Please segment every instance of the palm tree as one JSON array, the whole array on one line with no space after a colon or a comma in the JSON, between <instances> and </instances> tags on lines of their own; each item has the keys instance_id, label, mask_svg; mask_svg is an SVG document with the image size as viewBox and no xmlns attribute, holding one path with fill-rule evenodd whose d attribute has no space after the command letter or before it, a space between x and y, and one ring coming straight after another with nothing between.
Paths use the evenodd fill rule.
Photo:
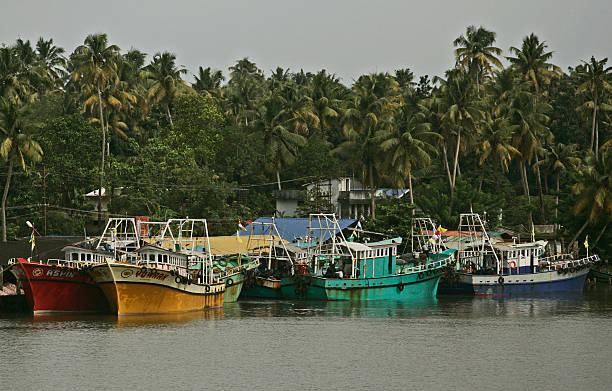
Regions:
<instances>
[{"instance_id":1,"label":"palm tree","mask_svg":"<svg viewBox=\"0 0 612 391\"><path fill-rule=\"evenodd\" d=\"M64 56L64 49L53 44L53 39L45 40L44 38L40 37L36 45L36 60L41 71L49 81L52 86L61 87L58 85L66 74L66 60Z\"/></svg>"},{"instance_id":2,"label":"palm tree","mask_svg":"<svg viewBox=\"0 0 612 391\"><path fill-rule=\"evenodd\" d=\"M263 131L266 159L268 163L268 169L276 173L278 188L281 191L280 170L294 163L296 157L300 148L306 145L306 139L301 135L293 131L295 127L295 122L293 118L287 116L287 113L283 111L286 104L285 98L279 94L273 94L264 101L265 112L262 119L258 123Z\"/></svg>"},{"instance_id":3,"label":"palm tree","mask_svg":"<svg viewBox=\"0 0 612 391\"><path fill-rule=\"evenodd\" d=\"M311 92L313 111L315 115L319 118L319 129L323 135L328 136L330 129L338 125L338 120L341 114L343 101L349 91L342 85L337 77L333 74L328 74L323 70L314 75L312 81Z\"/></svg>"},{"instance_id":4,"label":"palm tree","mask_svg":"<svg viewBox=\"0 0 612 391\"><path fill-rule=\"evenodd\" d=\"M570 169L576 169L582 161L578 156L578 146L575 144L566 145L558 142L557 144L551 145L547 148L547 154L546 158L538 162L538 165L549 168L547 169L553 172L555 176L556 187L555 206L555 222L558 222L558 212L560 183L560 177L562 173L567 171Z\"/></svg>"},{"instance_id":5,"label":"palm tree","mask_svg":"<svg viewBox=\"0 0 612 391\"><path fill-rule=\"evenodd\" d=\"M117 66L119 47L115 45L108 45L107 34L94 34L86 37L84 44L77 47L71 57L74 67L72 75L72 80L76 82L82 79L84 81L83 92L86 98L84 106L85 109L88 102L94 102L98 103L99 115L99 121L102 133L100 176L100 182L98 192L98 224L101 224L101 204L102 190L104 178L104 169L106 141L105 118L103 110L103 104L102 93L111 85L118 84Z\"/></svg>"},{"instance_id":6,"label":"palm tree","mask_svg":"<svg viewBox=\"0 0 612 391\"><path fill-rule=\"evenodd\" d=\"M612 216L612 149L602 149L598 159L593 154L589 154L585 160L585 167L579 171L577 182L572 189L574 194L578 195L578 199L573 209L574 215L577 216L586 211L587 217L585 222L570 242L573 243L580 235L589 224L595 224L603 218L609 220Z\"/></svg>"},{"instance_id":7,"label":"palm tree","mask_svg":"<svg viewBox=\"0 0 612 391\"><path fill-rule=\"evenodd\" d=\"M597 158L599 149L599 123L602 110L603 112L612 110L612 105L606 102L607 94L612 91L612 86L609 81L610 76L612 73L612 67L606 67L607 58L598 61L592 56L589 63L584 61L584 66L576 68L576 72L583 83L576 89L576 94L581 94L586 96L588 100L576 110L592 110L592 124L590 144L590 150L594 152Z\"/></svg>"},{"instance_id":8,"label":"palm tree","mask_svg":"<svg viewBox=\"0 0 612 391\"><path fill-rule=\"evenodd\" d=\"M155 53L152 63L145 68L147 78L153 81L153 84L149 91L149 97L154 104L161 103L165 110L169 120L170 126L174 127L170 110L170 106L178 94L182 91L186 91L191 89L180 76L188 72L185 68L177 68L175 62L176 56L170 52Z\"/></svg>"},{"instance_id":9,"label":"palm tree","mask_svg":"<svg viewBox=\"0 0 612 391\"><path fill-rule=\"evenodd\" d=\"M496 33L488 30L481 26L479 27L472 25L467 28L465 36L463 34L453 41L453 45L458 48L455 50L456 64L465 70L476 79L478 95L480 92L480 86L482 78L488 74L492 74L493 65L498 68L504 68L498 57L503 53L500 48L493 46L496 38Z\"/></svg>"},{"instance_id":10,"label":"palm tree","mask_svg":"<svg viewBox=\"0 0 612 391\"><path fill-rule=\"evenodd\" d=\"M247 58L243 58L230 68L230 78L228 82L227 91L228 102L225 111L228 116L235 118L236 125L243 122L248 128L250 120L252 122L259 118L262 110L262 100L265 99L267 91L264 89L265 81L263 73L256 65Z\"/></svg>"},{"instance_id":11,"label":"palm tree","mask_svg":"<svg viewBox=\"0 0 612 391\"><path fill-rule=\"evenodd\" d=\"M5 98L16 103L20 103L24 101L28 95L29 85L29 80L25 77L24 64L21 62L16 49L12 47L0 47L0 98Z\"/></svg>"},{"instance_id":12,"label":"palm tree","mask_svg":"<svg viewBox=\"0 0 612 391\"><path fill-rule=\"evenodd\" d=\"M195 76L195 80L196 82L191 85L193 89L201 93L205 93L218 99L222 97L221 85L225 78L220 70L212 71L210 67L204 69L200 66L198 70L198 75Z\"/></svg>"},{"instance_id":13,"label":"palm tree","mask_svg":"<svg viewBox=\"0 0 612 391\"><path fill-rule=\"evenodd\" d=\"M449 212L452 213L453 198L459 162L459 153L462 147L462 131L465 138L469 141L476 133L479 121L483 118L483 112L478 108L476 91L473 84L470 79L468 74L459 69L455 69L446 72L447 79L445 80L438 77L435 80L440 83L440 87L435 91L433 99L437 102L442 127L446 129L447 134L456 133L453 167L452 171L448 171L451 192Z\"/></svg>"},{"instance_id":14,"label":"palm tree","mask_svg":"<svg viewBox=\"0 0 612 391\"><path fill-rule=\"evenodd\" d=\"M23 170L27 172L27 160L40 161L42 157L43 152L39 144L31 138L31 136L22 119L23 113L18 109L16 104L5 99L0 100L0 132L1 136L0 151L0 157L8 163L7 177L2 198L2 241L6 243L6 203L12 177L14 164L20 165Z\"/></svg>"},{"instance_id":15,"label":"palm tree","mask_svg":"<svg viewBox=\"0 0 612 391\"><path fill-rule=\"evenodd\" d=\"M414 199L412 181L412 170L420 168L425 168L431 164L431 155L438 153L433 143L442 137L437 133L431 131L431 124L425 122L425 115L421 112L414 112L409 106L402 106L394 119L394 126L389 129L381 131L377 138L381 140L380 147L385 154L384 165L388 168L386 172L392 183L398 188L404 188L407 178L410 194L410 202L414 205Z\"/></svg>"},{"instance_id":16,"label":"palm tree","mask_svg":"<svg viewBox=\"0 0 612 391\"><path fill-rule=\"evenodd\" d=\"M491 160L493 165L499 167L502 173L507 173L509 170L509 164L514 156L520 156L520 152L512 145L512 136L519 126L510 124L507 117L495 118L497 119L489 118L483 122L480 131L480 142L479 149L481 153L479 160L479 164L483 167L478 191L481 192L486 169Z\"/></svg>"},{"instance_id":17,"label":"palm tree","mask_svg":"<svg viewBox=\"0 0 612 391\"><path fill-rule=\"evenodd\" d=\"M380 140L376 137L380 131L389 129L395 111L399 104L399 99L397 82L387 73L362 75L353 86L353 96L349 107L344 114L343 132L346 140L332 152L341 155L349 162L361 168L362 180L364 184L370 183L371 213L373 220L375 217L375 194L378 182L378 167L381 163L380 148Z\"/></svg>"},{"instance_id":18,"label":"palm tree","mask_svg":"<svg viewBox=\"0 0 612 391\"><path fill-rule=\"evenodd\" d=\"M527 91L521 89L517 86L512 95L508 109L508 117L512 125L517 125L518 128L513 137L513 146L521 152L520 167L521 179L524 193L531 205L531 200L527 172L527 167L534 160L538 184L540 204L542 216L544 216L543 194L538 163L539 159L538 153L542 150L543 142L547 140L551 142L553 137L547 125L550 119L546 114L553 109L550 105L539 100L534 99L532 94Z\"/></svg>"},{"instance_id":19,"label":"palm tree","mask_svg":"<svg viewBox=\"0 0 612 391\"><path fill-rule=\"evenodd\" d=\"M510 52L514 53L517 57L506 57L517 71L533 86L537 95L539 95L543 86L550 84L551 80L562 74L562 70L557 66L551 63L547 62L552 58L553 52L546 52L547 46L545 41L540 42L538 37L533 33L523 39L521 50L515 47L510 47Z\"/></svg>"}]
</instances>

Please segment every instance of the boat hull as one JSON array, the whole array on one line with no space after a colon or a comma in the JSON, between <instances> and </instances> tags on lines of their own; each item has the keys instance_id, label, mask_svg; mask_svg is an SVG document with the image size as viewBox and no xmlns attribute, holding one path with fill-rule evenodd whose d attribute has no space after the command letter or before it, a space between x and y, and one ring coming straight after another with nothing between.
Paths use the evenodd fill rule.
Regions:
<instances>
[{"instance_id":1,"label":"boat hull","mask_svg":"<svg viewBox=\"0 0 612 391\"><path fill-rule=\"evenodd\" d=\"M587 267L586 268L565 274L560 274L554 271L531 274L507 275L503 276L493 275L477 275L458 273L458 279L453 283L446 282L441 287L441 293L456 294L481 295L516 295L549 294L557 292L563 292L582 291L589 271Z\"/></svg>"},{"instance_id":2,"label":"boat hull","mask_svg":"<svg viewBox=\"0 0 612 391\"><path fill-rule=\"evenodd\" d=\"M356 302L374 300L389 300L406 301L425 298L431 298L436 296L441 270L437 269L417 273L360 279L331 279L320 277L311 277L297 276L294 285L283 285L282 290L284 297L297 299L320 300L347 301Z\"/></svg>"},{"instance_id":3,"label":"boat hull","mask_svg":"<svg viewBox=\"0 0 612 391\"><path fill-rule=\"evenodd\" d=\"M16 278L20 282L25 294L28 307L34 314L55 313L108 312L109 308L107 301L101 289L89 275L76 267L52 265L30 262L24 259L18 259L18 262L11 267L11 271Z\"/></svg>"},{"instance_id":4,"label":"boat hull","mask_svg":"<svg viewBox=\"0 0 612 391\"><path fill-rule=\"evenodd\" d=\"M108 301L111 312L120 315L168 314L198 311L223 305L225 285L221 282L208 285L204 284L188 283L177 276L173 276L168 270L152 268L144 268L134 265L115 263L96 264L89 272L102 290Z\"/></svg>"},{"instance_id":5,"label":"boat hull","mask_svg":"<svg viewBox=\"0 0 612 391\"><path fill-rule=\"evenodd\" d=\"M602 283L606 283L612 285L612 270L603 268L592 268L590 272L591 277L595 279L598 282Z\"/></svg>"},{"instance_id":6,"label":"boat hull","mask_svg":"<svg viewBox=\"0 0 612 391\"><path fill-rule=\"evenodd\" d=\"M243 273L237 273L220 279L225 283L226 289L224 295L224 303L229 303L237 301L242 291L245 281L245 277Z\"/></svg>"},{"instance_id":7,"label":"boat hull","mask_svg":"<svg viewBox=\"0 0 612 391\"><path fill-rule=\"evenodd\" d=\"M282 299L283 295L281 290L282 282L281 280L274 280L260 277L256 277L251 285L243 287L242 295L246 297L260 298L273 299ZM290 283L289 279L285 279L285 283Z\"/></svg>"}]
</instances>

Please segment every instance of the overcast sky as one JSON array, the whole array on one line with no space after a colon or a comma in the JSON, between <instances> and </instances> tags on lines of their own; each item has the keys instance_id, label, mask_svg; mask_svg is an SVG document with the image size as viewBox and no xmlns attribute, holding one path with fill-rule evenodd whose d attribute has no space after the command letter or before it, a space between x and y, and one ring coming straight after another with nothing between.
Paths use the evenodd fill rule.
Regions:
<instances>
[{"instance_id":1,"label":"overcast sky","mask_svg":"<svg viewBox=\"0 0 612 391\"><path fill-rule=\"evenodd\" d=\"M106 32L110 40L124 51L137 48L151 55L159 51L169 51L176 54L178 63L190 70L189 81L199 66L221 69L227 75L227 68L243 57L248 57L267 73L278 66L296 71L317 71L324 68L340 77L346 85L362 74L388 71L408 67L416 74L442 75L445 70L453 66L452 41L464 32L469 24L481 25L497 33L497 44L506 54L510 46L520 46L523 37L533 32L554 51L553 61L565 70L594 55L598 58L611 56L612 49L612 0L460 0L395 1L351 0L326 1L270 0L211 1L197 0L110 0L98 1L80 0L0 0L0 44L11 45L18 38L36 41L38 37L52 38L69 53L91 33Z\"/></svg>"}]
</instances>

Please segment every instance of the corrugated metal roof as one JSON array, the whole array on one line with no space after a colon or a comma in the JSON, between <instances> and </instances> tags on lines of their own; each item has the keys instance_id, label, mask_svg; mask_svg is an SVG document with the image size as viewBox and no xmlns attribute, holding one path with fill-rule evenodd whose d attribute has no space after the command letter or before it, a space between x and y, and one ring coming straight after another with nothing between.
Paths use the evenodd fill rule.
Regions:
<instances>
[{"instance_id":1,"label":"corrugated metal roof","mask_svg":"<svg viewBox=\"0 0 612 391\"><path fill-rule=\"evenodd\" d=\"M262 245L262 241L269 239L269 235L254 235L254 239L260 239L258 240L251 240L250 245L248 236L239 238L236 236L222 236L210 237L211 254L215 255L228 255L248 252L247 251L247 245L249 245L248 251ZM193 238L193 242L196 248L200 245L203 249L207 248L208 244L206 237L199 237L197 238ZM162 248L169 249L174 248L174 242L167 238L161 245ZM276 241L281 239L275 237Z\"/></svg>"},{"instance_id":2,"label":"corrugated metal roof","mask_svg":"<svg viewBox=\"0 0 612 391\"><path fill-rule=\"evenodd\" d=\"M262 217L255 220L255 223L275 223L279 233L282 238L290 242L295 242L298 238L306 236L308 233L309 218L282 218ZM341 230L343 230L357 222L357 219L337 219ZM240 231L239 236L248 236L251 231L251 223L245 227L248 231ZM260 235L264 234L262 225L255 225L255 235ZM313 219L313 223L318 229L318 222ZM329 234L325 234L325 240L329 239Z\"/></svg>"}]
</instances>

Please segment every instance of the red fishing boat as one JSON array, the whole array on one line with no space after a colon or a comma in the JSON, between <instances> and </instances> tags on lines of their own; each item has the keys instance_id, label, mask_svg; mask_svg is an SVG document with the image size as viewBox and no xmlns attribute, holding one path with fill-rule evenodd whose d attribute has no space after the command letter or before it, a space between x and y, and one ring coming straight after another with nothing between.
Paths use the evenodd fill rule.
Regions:
<instances>
[{"instance_id":1,"label":"red fishing boat","mask_svg":"<svg viewBox=\"0 0 612 391\"><path fill-rule=\"evenodd\" d=\"M63 260L51 260L46 263L34 262L21 258L17 258L11 267L11 271L24 291L29 308L35 314L59 312L108 312L108 304L103 293L92 278L77 263Z\"/></svg>"},{"instance_id":2,"label":"red fishing boat","mask_svg":"<svg viewBox=\"0 0 612 391\"><path fill-rule=\"evenodd\" d=\"M139 246L138 228L136 220L132 218L112 218L108 221L102 237L66 246L62 250L65 254L65 259L52 259L45 261L37 261L20 258L11 260L11 271L18 281L25 294L30 309L34 314L60 312L109 312L109 306L104 294L100 288L90 276L87 270L93 265L116 259L128 261L133 261L132 251Z\"/></svg>"}]
</instances>

